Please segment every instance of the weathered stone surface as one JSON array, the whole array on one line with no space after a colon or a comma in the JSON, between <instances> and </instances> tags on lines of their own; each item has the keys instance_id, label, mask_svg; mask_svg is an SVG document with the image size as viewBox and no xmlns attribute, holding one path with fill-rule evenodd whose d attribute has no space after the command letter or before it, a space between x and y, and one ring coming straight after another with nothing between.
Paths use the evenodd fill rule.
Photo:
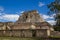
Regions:
<instances>
[{"instance_id":1,"label":"weathered stone surface","mask_svg":"<svg viewBox=\"0 0 60 40\"><path fill-rule=\"evenodd\" d=\"M41 17L41 15L39 15L38 11L35 10L32 10L32 11L27 11L27 12L22 13L22 15L20 15L19 19L14 23L13 22L5 22L5 23L1 23L0 26L2 26L2 28L0 27L1 29L3 29L3 32L5 36L21 36L22 38L24 35L25 37L32 37L32 36L36 36L36 37L44 37L45 36L46 38L47 34L50 34L51 26L50 24L44 21L44 19ZM32 32L30 30L33 30ZM47 30L49 30L48 33ZM5 35L6 32L6 35ZM29 29L27 30L27 29ZM8 30L10 30L8 31ZM34 30L36 30L34 31ZM5 30L5 31L4 31ZM22 30L23 30L23 31Z\"/></svg>"},{"instance_id":2,"label":"weathered stone surface","mask_svg":"<svg viewBox=\"0 0 60 40\"><path fill-rule=\"evenodd\" d=\"M21 14L18 20L16 21L14 26L12 26L12 29L50 29L51 25L49 23L45 22L43 18L42 19L41 14L40 16L37 10L31 10L33 11L28 11Z\"/></svg>"},{"instance_id":3,"label":"weathered stone surface","mask_svg":"<svg viewBox=\"0 0 60 40\"><path fill-rule=\"evenodd\" d=\"M12 29L9 27L15 24L12 22L0 22L0 30L3 30Z\"/></svg>"},{"instance_id":4,"label":"weathered stone surface","mask_svg":"<svg viewBox=\"0 0 60 40\"><path fill-rule=\"evenodd\" d=\"M22 29L20 30L0 30L0 36L4 36L17 37L47 37L47 31L48 30L44 29L32 30L26 29ZM3 32L5 31L5 33Z\"/></svg>"},{"instance_id":5,"label":"weathered stone surface","mask_svg":"<svg viewBox=\"0 0 60 40\"><path fill-rule=\"evenodd\" d=\"M19 23L24 22L44 22L43 17L42 19L41 15L39 15L38 11L34 10L30 11L29 11L22 13L22 14L19 18L17 22L21 22Z\"/></svg>"}]
</instances>

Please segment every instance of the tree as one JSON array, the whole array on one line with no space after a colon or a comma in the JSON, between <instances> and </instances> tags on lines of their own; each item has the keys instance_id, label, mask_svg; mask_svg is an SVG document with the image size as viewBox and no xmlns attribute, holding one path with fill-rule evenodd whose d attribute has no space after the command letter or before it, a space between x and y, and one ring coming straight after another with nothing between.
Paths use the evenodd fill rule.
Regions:
<instances>
[{"instance_id":1,"label":"tree","mask_svg":"<svg viewBox=\"0 0 60 40\"><path fill-rule=\"evenodd\" d=\"M60 12L60 0L55 0L55 1L49 4L48 3L48 8L50 8L50 11L57 13L59 10Z\"/></svg>"},{"instance_id":2,"label":"tree","mask_svg":"<svg viewBox=\"0 0 60 40\"><path fill-rule=\"evenodd\" d=\"M55 0L55 1L47 5L50 10L49 13L56 13L55 19L56 23L57 24L55 25L59 27L53 27L56 28L54 29L60 31L60 26L59 28L60 24L60 0Z\"/></svg>"}]
</instances>

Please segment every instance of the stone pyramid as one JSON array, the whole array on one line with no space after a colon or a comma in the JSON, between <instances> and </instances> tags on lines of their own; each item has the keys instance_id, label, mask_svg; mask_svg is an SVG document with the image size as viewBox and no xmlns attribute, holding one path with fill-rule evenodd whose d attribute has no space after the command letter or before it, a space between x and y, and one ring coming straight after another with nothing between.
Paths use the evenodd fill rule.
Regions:
<instances>
[{"instance_id":1,"label":"stone pyramid","mask_svg":"<svg viewBox=\"0 0 60 40\"><path fill-rule=\"evenodd\" d=\"M22 15L21 14L17 22L20 23L24 23L29 22L33 23L34 22L44 22L44 20L41 16L41 14L40 16L37 10L33 10L31 11L23 12Z\"/></svg>"},{"instance_id":2,"label":"stone pyramid","mask_svg":"<svg viewBox=\"0 0 60 40\"><path fill-rule=\"evenodd\" d=\"M51 27L51 25L44 20L41 15L39 15L38 11L34 10L30 11L26 11L21 14L19 18L16 22L12 29L50 29Z\"/></svg>"}]
</instances>

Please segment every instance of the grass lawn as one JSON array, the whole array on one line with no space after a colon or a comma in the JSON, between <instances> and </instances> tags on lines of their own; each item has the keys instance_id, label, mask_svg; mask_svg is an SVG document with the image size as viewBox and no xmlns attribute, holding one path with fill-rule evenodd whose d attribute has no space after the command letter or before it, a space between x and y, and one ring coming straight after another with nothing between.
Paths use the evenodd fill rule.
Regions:
<instances>
[{"instance_id":1,"label":"grass lawn","mask_svg":"<svg viewBox=\"0 0 60 40\"><path fill-rule=\"evenodd\" d=\"M0 40L40 40L42 38L25 38L13 37L0 37Z\"/></svg>"},{"instance_id":2,"label":"grass lawn","mask_svg":"<svg viewBox=\"0 0 60 40\"><path fill-rule=\"evenodd\" d=\"M26 38L14 37L0 37L0 40L47 40L51 39L52 40L53 39L54 40L56 39L57 40L58 39L60 38L58 36L57 39L55 38L57 37L51 37L47 39L43 38L35 38L37 37L33 38L35 37L31 38Z\"/></svg>"}]
</instances>

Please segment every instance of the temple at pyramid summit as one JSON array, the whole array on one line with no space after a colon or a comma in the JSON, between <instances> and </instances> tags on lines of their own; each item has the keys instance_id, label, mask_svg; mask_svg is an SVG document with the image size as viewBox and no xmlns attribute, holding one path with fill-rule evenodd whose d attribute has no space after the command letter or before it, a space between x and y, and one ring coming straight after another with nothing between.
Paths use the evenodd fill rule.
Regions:
<instances>
[{"instance_id":1,"label":"temple at pyramid summit","mask_svg":"<svg viewBox=\"0 0 60 40\"><path fill-rule=\"evenodd\" d=\"M13 22L5 22L5 23L0 22L0 30L3 30L3 32L2 32L4 34L4 36L19 36L19 37L47 37L47 36L50 36L52 34L49 32L54 31L53 27L49 23L44 20L37 10L26 11L22 13L16 22L13 23ZM5 31L4 30L5 30ZM6 31L7 30L7 31ZM0 33L1 33L1 32Z\"/></svg>"}]
</instances>

